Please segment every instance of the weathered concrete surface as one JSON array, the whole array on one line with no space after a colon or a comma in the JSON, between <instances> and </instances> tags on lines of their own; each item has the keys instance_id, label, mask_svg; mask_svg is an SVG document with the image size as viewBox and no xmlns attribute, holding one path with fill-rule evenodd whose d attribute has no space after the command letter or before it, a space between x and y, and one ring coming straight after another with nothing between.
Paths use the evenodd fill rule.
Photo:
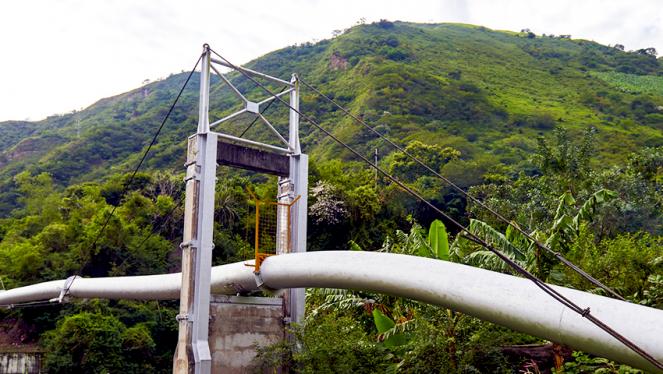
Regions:
<instances>
[{"instance_id":1,"label":"weathered concrete surface","mask_svg":"<svg viewBox=\"0 0 663 374\"><path fill-rule=\"evenodd\" d=\"M209 340L212 357L212 373L234 374L255 372L255 365L256 345L264 346L279 342L284 339L283 302L281 298L214 296L210 306L210 331ZM268 373L274 373L272 368ZM277 372L281 372L277 367Z\"/></svg>"},{"instance_id":2,"label":"weathered concrete surface","mask_svg":"<svg viewBox=\"0 0 663 374\"><path fill-rule=\"evenodd\" d=\"M226 165L238 168L264 173L272 174L285 177L288 176L290 164L288 156L265 151L240 145L232 144L223 139L219 139L217 150L217 162L222 165Z\"/></svg>"},{"instance_id":3,"label":"weathered concrete surface","mask_svg":"<svg viewBox=\"0 0 663 374\"><path fill-rule=\"evenodd\" d=\"M12 352L0 352L0 374L36 374L41 373L41 362L42 354L38 352L22 352L18 353Z\"/></svg>"}]
</instances>

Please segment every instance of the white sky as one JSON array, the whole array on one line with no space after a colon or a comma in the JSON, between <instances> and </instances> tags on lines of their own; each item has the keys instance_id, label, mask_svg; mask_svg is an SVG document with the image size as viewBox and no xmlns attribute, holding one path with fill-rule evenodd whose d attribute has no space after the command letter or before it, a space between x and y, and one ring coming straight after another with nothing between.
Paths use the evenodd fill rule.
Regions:
<instances>
[{"instance_id":1,"label":"white sky","mask_svg":"<svg viewBox=\"0 0 663 374\"><path fill-rule=\"evenodd\" d=\"M329 38L333 30L348 28L363 17L369 22L383 19L422 22L459 22L483 25L494 29L519 30L526 27L538 34L570 34L575 38L591 39L606 44L623 43L627 49L654 47L663 54L663 2L656 0L557 0L553 1L517 0L397 0L331 0L200 1L178 0L0 0L0 120L19 119L39 120L49 115L83 108L102 98L121 93L140 86L144 79L154 79L192 68L204 41L235 63L242 63L279 48L298 43Z\"/></svg>"}]
</instances>

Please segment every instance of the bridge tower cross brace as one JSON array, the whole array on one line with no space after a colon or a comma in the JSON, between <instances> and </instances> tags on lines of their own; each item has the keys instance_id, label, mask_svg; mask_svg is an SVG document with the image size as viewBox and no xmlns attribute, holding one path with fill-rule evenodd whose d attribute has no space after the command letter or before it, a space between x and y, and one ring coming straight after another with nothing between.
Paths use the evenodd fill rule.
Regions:
<instances>
[{"instance_id":1,"label":"bridge tower cross brace","mask_svg":"<svg viewBox=\"0 0 663 374\"><path fill-rule=\"evenodd\" d=\"M205 43L203 50L200 79L199 108L199 120L196 134L189 137L186 162L184 222L182 249L182 282L179 313L177 317L179 325L178 341L173 362L173 373L206 374L212 372L212 356L209 346L209 331L211 280L216 173L217 163L272 174L279 175L279 202L288 203L299 197L291 212L290 231L285 227L282 219L276 223L278 236L290 235L289 248L277 247L277 253L306 251L307 192L308 186L308 156L302 153L299 138L299 114L290 108L287 141L260 112L260 106L276 99L274 95L259 102L250 102L214 65L220 65L256 77L289 86L276 96L289 95L289 103L294 109L299 110L299 82L295 74L287 81L212 58L210 47ZM219 132L210 131L212 127L243 114L253 115L265 124L287 148L280 147ZM209 117L209 98L212 70L245 104L244 109L211 123ZM283 294L285 322L301 322L304 314L305 289L291 289Z\"/></svg>"}]
</instances>

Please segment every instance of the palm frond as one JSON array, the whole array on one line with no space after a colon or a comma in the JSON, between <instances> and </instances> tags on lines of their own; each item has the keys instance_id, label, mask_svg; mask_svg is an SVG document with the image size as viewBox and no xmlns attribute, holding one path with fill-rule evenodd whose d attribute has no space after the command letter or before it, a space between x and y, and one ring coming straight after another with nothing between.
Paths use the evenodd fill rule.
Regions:
<instances>
[{"instance_id":1,"label":"palm frond","mask_svg":"<svg viewBox=\"0 0 663 374\"><path fill-rule=\"evenodd\" d=\"M522 249L518 248L507 239L504 234L499 232L483 221L472 219L468 228L471 233L481 238L494 247L502 253L517 261L523 261L526 259L526 255Z\"/></svg>"}]
</instances>

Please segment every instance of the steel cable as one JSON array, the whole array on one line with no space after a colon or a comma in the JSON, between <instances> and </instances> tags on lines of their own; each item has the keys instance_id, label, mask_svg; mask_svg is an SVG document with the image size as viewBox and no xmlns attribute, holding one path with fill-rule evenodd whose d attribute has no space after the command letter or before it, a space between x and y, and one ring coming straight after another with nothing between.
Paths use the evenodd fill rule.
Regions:
<instances>
[{"instance_id":1,"label":"steel cable","mask_svg":"<svg viewBox=\"0 0 663 374\"><path fill-rule=\"evenodd\" d=\"M199 64L203 56L201 53L193 68L188 75L185 81L174 100L147 148L143 154L139 162L134 169L129 179L125 185L121 194L123 196L127 192L133 181L137 173L143 164L170 116ZM95 237L91 245L87 247L87 253L96 246L99 239L105 230L119 205L114 205L101 228ZM74 283L79 277L84 267L88 264L90 259L88 257L75 275L73 279L64 290L64 295L66 296ZM53 303L50 301L37 301L25 303L12 304L11 308L47 305ZM154 230L142 241L141 246L154 234ZM170 212L172 213L179 204ZM162 223L165 223L165 219Z\"/></svg>"},{"instance_id":2,"label":"steel cable","mask_svg":"<svg viewBox=\"0 0 663 374\"><path fill-rule=\"evenodd\" d=\"M304 119L333 140L356 156L420 201L428 206L466 234L470 238L494 254L517 272L533 282L537 286L560 303L588 320L616 339L659 369L663 370L663 364L634 343L592 315L589 308L582 308L561 294L549 285L545 283L479 237L441 210L418 193L372 162L353 148L322 127L318 122L286 102L262 84L212 49L210 51L227 63L231 68L238 71L269 95L274 97L299 115Z\"/></svg>"},{"instance_id":3,"label":"steel cable","mask_svg":"<svg viewBox=\"0 0 663 374\"><path fill-rule=\"evenodd\" d=\"M564 257L558 252L554 251L543 244L516 224L506 218L498 212L488 206L436 171L419 159L372 127L363 120L355 115L332 99L307 82L300 78L299 81L313 91L330 102L358 123L359 123L408 157L456 190L467 198L492 214L504 223L514 228L537 246L555 257L561 262L594 285L602 289L614 297L623 301L626 301L623 297L609 287L593 277Z\"/></svg>"}]
</instances>

